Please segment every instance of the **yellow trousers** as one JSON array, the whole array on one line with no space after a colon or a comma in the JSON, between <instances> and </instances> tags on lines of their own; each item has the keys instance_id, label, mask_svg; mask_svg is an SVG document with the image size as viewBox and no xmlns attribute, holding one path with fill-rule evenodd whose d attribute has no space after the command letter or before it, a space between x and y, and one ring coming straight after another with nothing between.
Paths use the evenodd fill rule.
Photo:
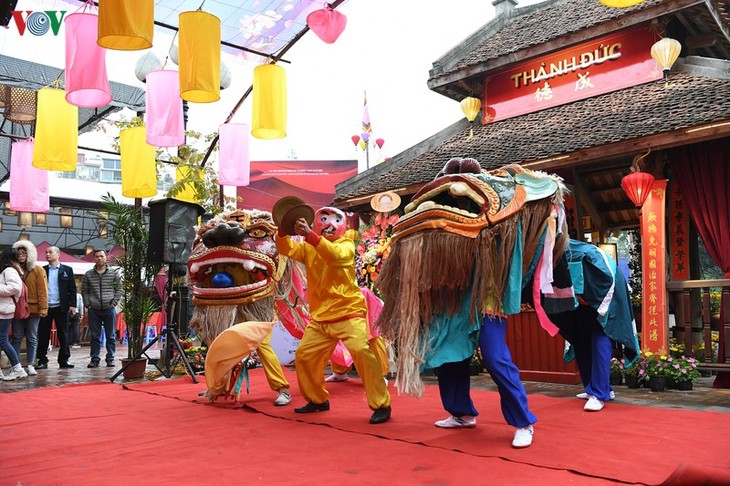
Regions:
<instances>
[{"instance_id":1,"label":"yellow trousers","mask_svg":"<svg viewBox=\"0 0 730 486\"><path fill-rule=\"evenodd\" d=\"M369 341L368 345L378 361L383 376L387 376L389 369L389 360L386 346L382 337L379 336ZM351 367L344 367L332 362L331 361L330 366L333 372L342 375L347 373Z\"/></svg>"},{"instance_id":2,"label":"yellow trousers","mask_svg":"<svg viewBox=\"0 0 730 486\"><path fill-rule=\"evenodd\" d=\"M301 394L308 402L319 404L329 400L329 394L325 388L324 373L328 360L340 339L350 352L364 386L369 408L374 410L391 406L391 399L381 372L381 367L367 342L367 324L364 316L333 323L322 323L311 321L307 327L296 351L295 362L297 378Z\"/></svg>"},{"instance_id":3,"label":"yellow trousers","mask_svg":"<svg viewBox=\"0 0 730 486\"><path fill-rule=\"evenodd\" d=\"M289 388L289 384L285 377L279 360L270 344L272 334L270 333L261 343L257 349L257 353L261 362L263 368L270 388L274 391L278 391L282 388Z\"/></svg>"}]
</instances>

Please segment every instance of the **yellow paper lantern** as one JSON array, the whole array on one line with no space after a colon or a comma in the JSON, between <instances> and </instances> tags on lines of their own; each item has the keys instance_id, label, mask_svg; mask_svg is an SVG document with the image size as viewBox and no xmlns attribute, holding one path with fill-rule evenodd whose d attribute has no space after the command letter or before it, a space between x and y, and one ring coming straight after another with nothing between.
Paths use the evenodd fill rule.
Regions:
<instances>
[{"instance_id":1,"label":"yellow paper lantern","mask_svg":"<svg viewBox=\"0 0 730 486\"><path fill-rule=\"evenodd\" d=\"M154 5L153 0L99 0L98 23L98 45L109 49L122 50L138 50L150 48L153 44L154 18Z\"/></svg>"},{"instance_id":2,"label":"yellow paper lantern","mask_svg":"<svg viewBox=\"0 0 730 486\"><path fill-rule=\"evenodd\" d=\"M285 70L280 66L273 64L258 65L254 70L253 86L252 129L251 134L255 137L261 139L274 139L286 137L287 109L287 95Z\"/></svg>"},{"instance_id":3,"label":"yellow paper lantern","mask_svg":"<svg viewBox=\"0 0 730 486\"><path fill-rule=\"evenodd\" d=\"M59 171L76 171L78 152L78 108L65 100L65 90L47 87L39 90L38 97L35 142L33 156L33 166L40 169Z\"/></svg>"},{"instance_id":4,"label":"yellow paper lantern","mask_svg":"<svg viewBox=\"0 0 730 486\"><path fill-rule=\"evenodd\" d=\"M220 20L213 15L199 10L184 12L179 15L179 69L181 98L190 102L203 103L214 102L220 100L220 68L221 33Z\"/></svg>"},{"instance_id":5,"label":"yellow paper lantern","mask_svg":"<svg viewBox=\"0 0 730 486\"><path fill-rule=\"evenodd\" d=\"M481 107L481 103L480 99L473 97L467 97L461 101L460 105L462 111L466 117L470 122L474 121Z\"/></svg>"},{"instance_id":6,"label":"yellow paper lantern","mask_svg":"<svg viewBox=\"0 0 730 486\"><path fill-rule=\"evenodd\" d=\"M461 101L460 106L462 111L468 120L469 122L473 122L476 118L478 114L481 107L481 102L479 98L471 97L467 97ZM473 137L473 127L470 127L470 133L469 138Z\"/></svg>"},{"instance_id":7,"label":"yellow paper lantern","mask_svg":"<svg viewBox=\"0 0 730 486\"><path fill-rule=\"evenodd\" d=\"M141 198L154 196L157 192L157 179L154 147L146 143L146 127L138 126L126 129L120 132L120 142L122 189L123 196L131 198Z\"/></svg>"},{"instance_id":8,"label":"yellow paper lantern","mask_svg":"<svg viewBox=\"0 0 730 486\"><path fill-rule=\"evenodd\" d=\"M174 198L179 200L194 203L198 203L202 201L197 196L194 188L191 183L184 184L183 190L175 195ZM190 167L178 165L176 169L176 183L187 178L190 171ZM199 174L200 179L202 179Z\"/></svg>"},{"instance_id":9,"label":"yellow paper lantern","mask_svg":"<svg viewBox=\"0 0 730 486\"><path fill-rule=\"evenodd\" d=\"M651 46L651 55L657 64L662 68L665 73L669 71L678 58L682 48L681 44L677 40L667 37L666 36Z\"/></svg>"},{"instance_id":10,"label":"yellow paper lantern","mask_svg":"<svg viewBox=\"0 0 730 486\"><path fill-rule=\"evenodd\" d=\"M645 0L599 0L601 4L602 4L608 7L617 8L624 8L633 6L641 3Z\"/></svg>"}]
</instances>

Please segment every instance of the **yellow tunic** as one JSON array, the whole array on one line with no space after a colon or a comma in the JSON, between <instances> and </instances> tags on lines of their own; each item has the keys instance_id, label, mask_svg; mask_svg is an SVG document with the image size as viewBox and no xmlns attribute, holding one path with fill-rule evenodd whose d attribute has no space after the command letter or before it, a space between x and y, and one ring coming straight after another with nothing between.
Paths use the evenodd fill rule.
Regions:
<instances>
[{"instance_id":1,"label":"yellow tunic","mask_svg":"<svg viewBox=\"0 0 730 486\"><path fill-rule=\"evenodd\" d=\"M355 280L354 257L355 246L352 240L343 237L333 242L311 235L304 244L276 234L276 242L279 253L306 264L308 292L312 320L305 331L296 353L295 363L297 378L302 395L310 403L320 404L329 399L329 394L325 388L324 373L326 362L340 339L350 351L363 383L369 407L373 410L390 406L391 398L381 374L380 366L367 341L366 302Z\"/></svg>"}]
</instances>

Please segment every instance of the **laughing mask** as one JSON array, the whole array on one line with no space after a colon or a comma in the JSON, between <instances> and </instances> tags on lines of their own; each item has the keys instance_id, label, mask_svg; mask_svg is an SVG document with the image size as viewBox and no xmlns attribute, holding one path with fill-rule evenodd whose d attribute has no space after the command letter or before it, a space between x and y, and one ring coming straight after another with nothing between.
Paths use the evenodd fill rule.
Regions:
<instances>
[{"instance_id":1,"label":"laughing mask","mask_svg":"<svg viewBox=\"0 0 730 486\"><path fill-rule=\"evenodd\" d=\"M341 210L331 207L323 207L316 212L314 220L314 232L330 241L334 241L344 236L344 234L347 228L345 215Z\"/></svg>"}]
</instances>

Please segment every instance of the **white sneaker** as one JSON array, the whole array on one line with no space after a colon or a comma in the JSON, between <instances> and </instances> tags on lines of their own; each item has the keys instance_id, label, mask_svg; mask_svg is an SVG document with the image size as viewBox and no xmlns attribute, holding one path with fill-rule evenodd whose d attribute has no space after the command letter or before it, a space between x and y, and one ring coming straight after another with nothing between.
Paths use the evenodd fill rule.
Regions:
<instances>
[{"instance_id":1,"label":"white sneaker","mask_svg":"<svg viewBox=\"0 0 730 486\"><path fill-rule=\"evenodd\" d=\"M71 346L71 348L75 349L79 349L82 347L78 344L75 344Z\"/></svg>"},{"instance_id":2,"label":"white sneaker","mask_svg":"<svg viewBox=\"0 0 730 486\"><path fill-rule=\"evenodd\" d=\"M585 393L580 393L576 395L577 398L587 400L589 399L589 395L588 394L584 392ZM612 390L611 389L609 396L609 400L614 400L615 398L615 392Z\"/></svg>"},{"instance_id":3,"label":"white sneaker","mask_svg":"<svg viewBox=\"0 0 730 486\"><path fill-rule=\"evenodd\" d=\"M11 369L10 373L9 374L4 376L3 379L7 381L12 381L18 379L26 378L28 375L21 367L20 370Z\"/></svg>"},{"instance_id":4,"label":"white sneaker","mask_svg":"<svg viewBox=\"0 0 730 486\"><path fill-rule=\"evenodd\" d=\"M512 443L512 447L517 448L525 448L530 446L532 442L534 431L533 426L531 425L527 427L516 428L515 434Z\"/></svg>"},{"instance_id":5,"label":"white sneaker","mask_svg":"<svg viewBox=\"0 0 730 486\"><path fill-rule=\"evenodd\" d=\"M291 397L288 391L286 390L280 390L278 395L274 402L275 407L276 406L283 406L288 405L291 401Z\"/></svg>"},{"instance_id":6,"label":"white sneaker","mask_svg":"<svg viewBox=\"0 0 730 486\"><path fill-rule=\"evenodd\" d=\"M590 396L584 407L584 411L594 412L601 411L604 406L604 402L600 400L593 396Z\"/></svg>"},{"instance_id":7,"label":"white sneaker","mask_svg":"<svg viewBox=\"0 0 730 486\"><path fill-rule=\"evenodd\" d=\"M343 382L348 380L349 376L346 374L340 374L332 372L334 373L332 374L325 379L325 382Z\"/></svg>"},{"instance_id":8,"label":"white sneaker","mask_svg":"<svg viewBox=\"0 0 730 486\"><path fill-rule=\"evenodd\" d=\"M37 371L35 369L32 365L28 365L27 368L27 375L31 376L35 376L37 375Z\"/></svg>"},{"instance_id":9,"label":"white sneaker","mask_svg":"<svg viewBox=\"0 0 730 486\"><path fill-rule=\"evenodd\" d=\"M476 417L470 416L465 416L459 417L451 416L446 419L434 422L434 425L441 428L474 428L477 422Z\"/></svg>"}]
</instances>

